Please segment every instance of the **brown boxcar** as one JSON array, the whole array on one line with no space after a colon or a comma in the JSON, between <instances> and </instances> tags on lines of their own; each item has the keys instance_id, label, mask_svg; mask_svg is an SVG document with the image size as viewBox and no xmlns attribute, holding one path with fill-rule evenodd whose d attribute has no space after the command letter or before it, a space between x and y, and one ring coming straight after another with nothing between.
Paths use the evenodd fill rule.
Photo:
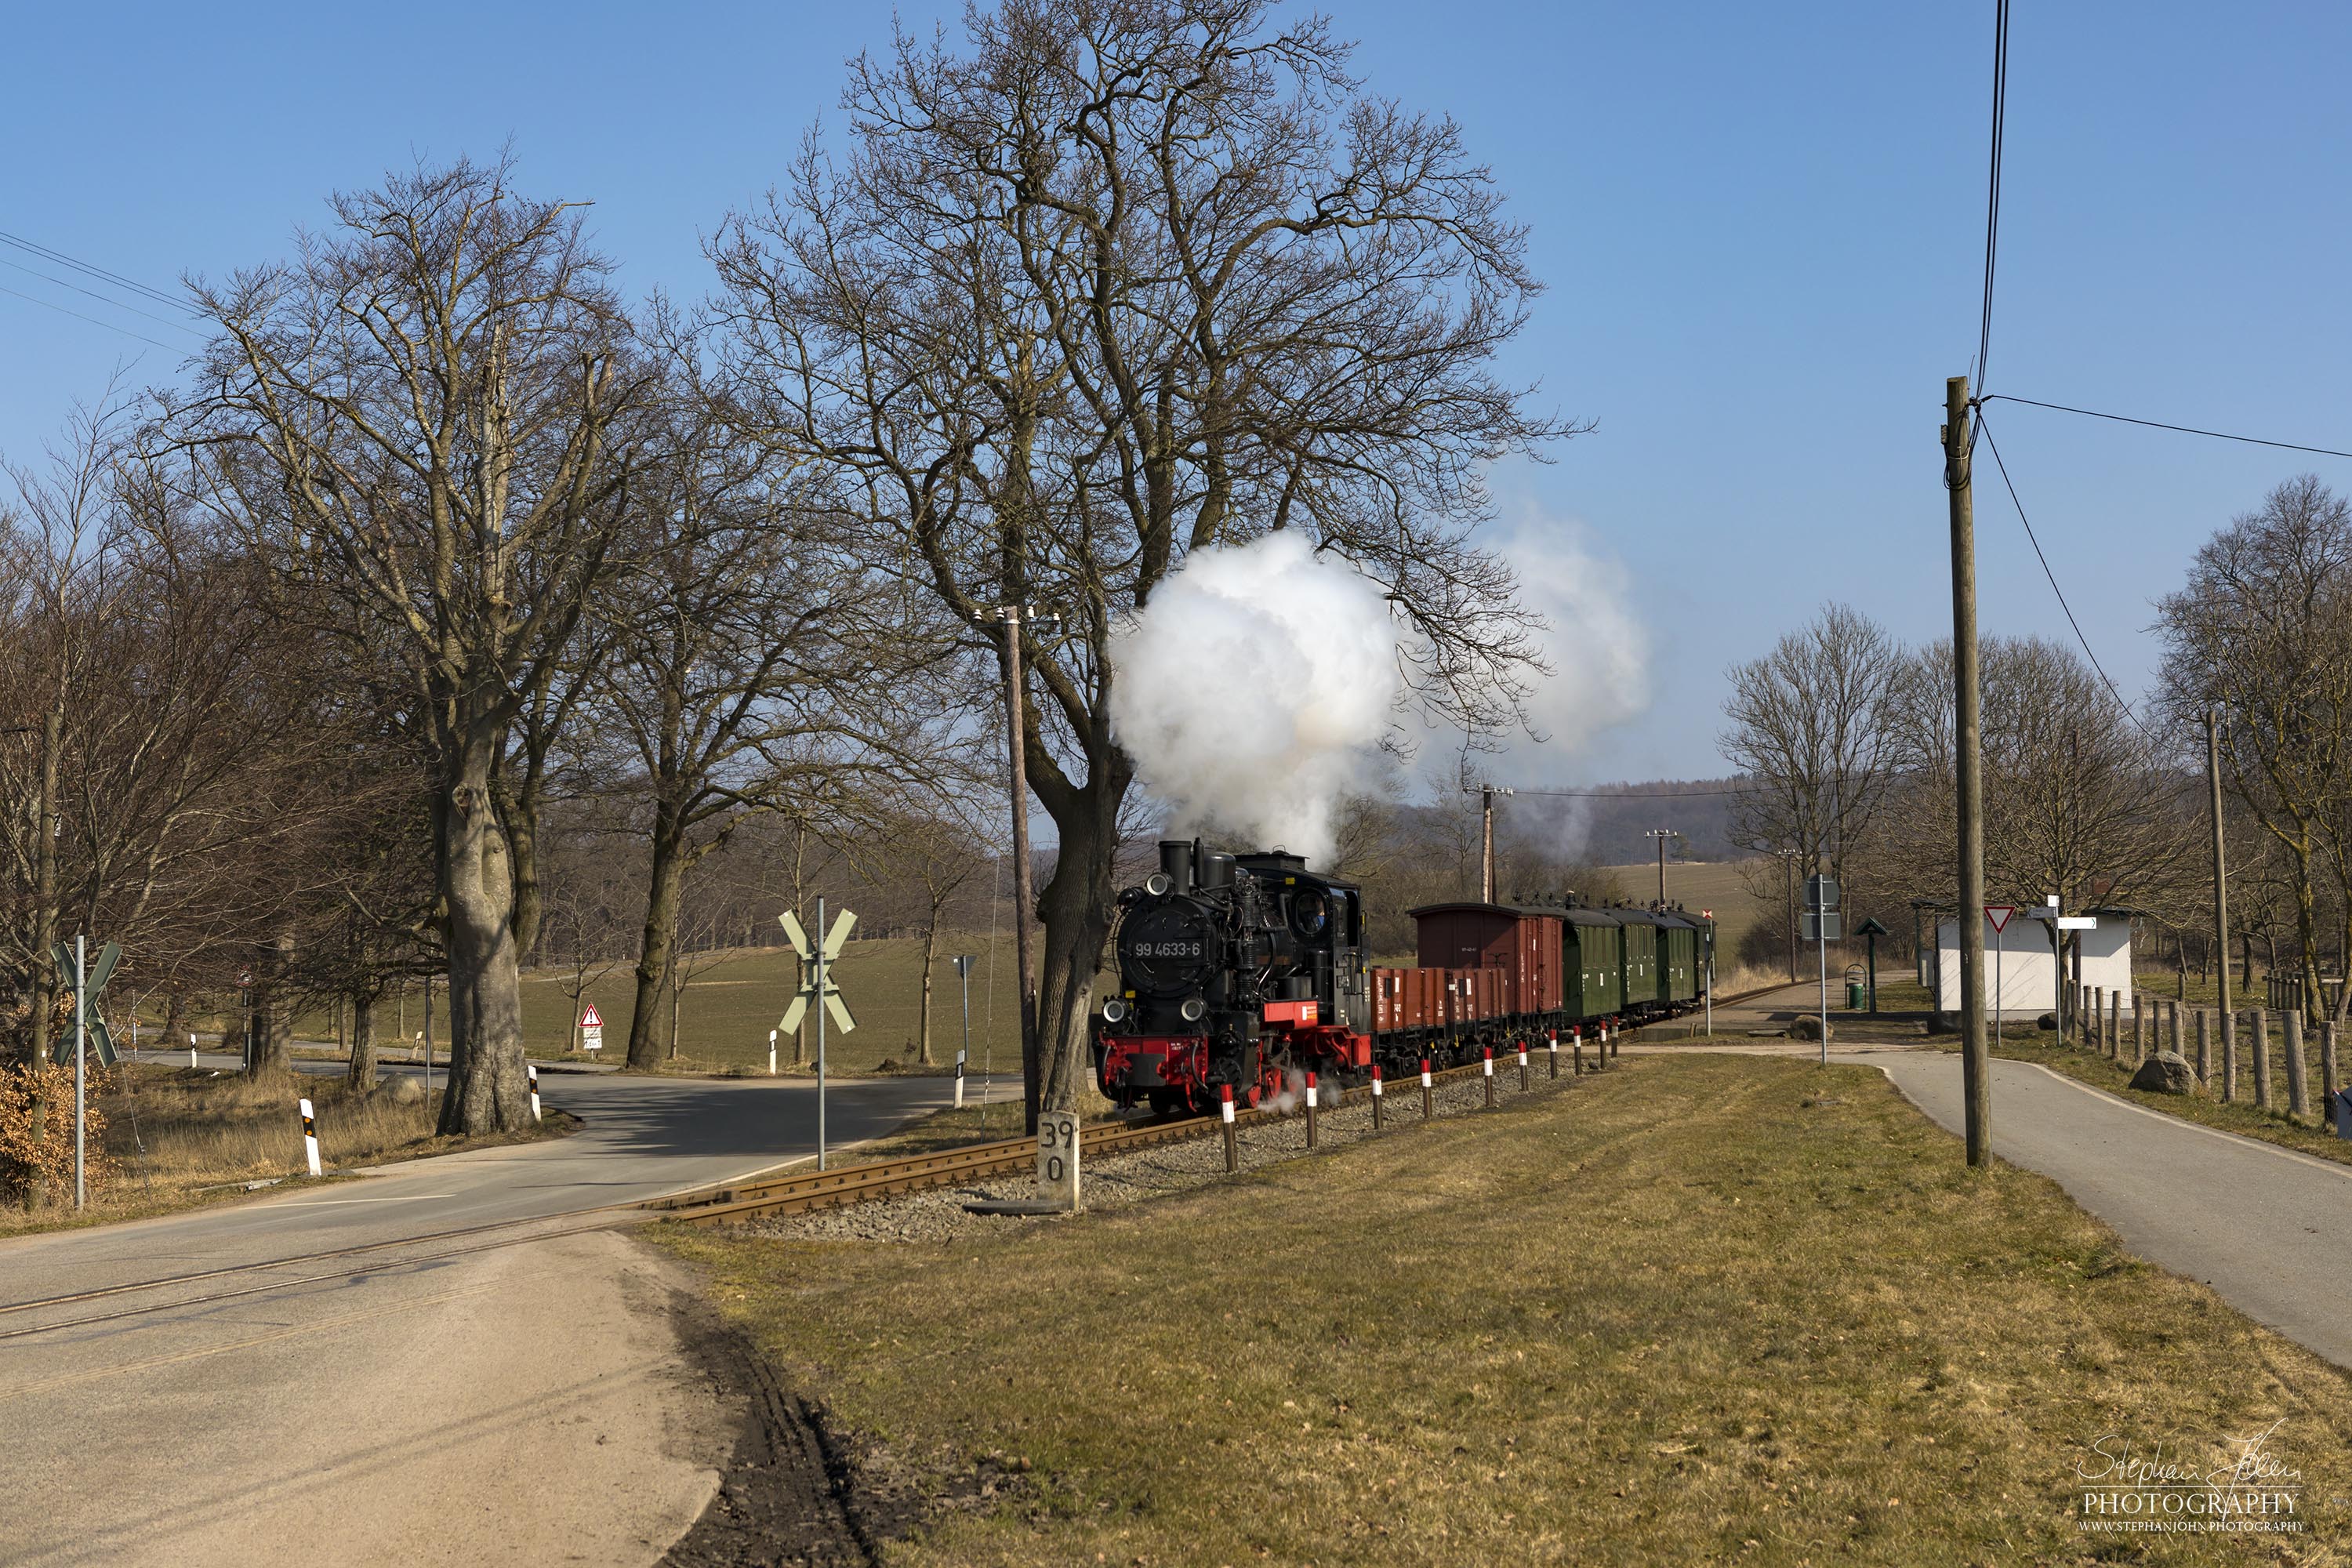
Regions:
<instances>
[{"instance_id":1,"label":"brown boxcar","mask_svg":"<svg viewBox=\"0 0 2352 1568\"><path fill-rule=\"evenodd\" d=\"M1454 902L1419 907L1408 912L1416 921L1420 964L1433 968L1494 968L1504 972L1504 993L1497 1005L1484 1016L1557 1012L1563 1005L1560 916L1483 902Z\"/></svg>"},{"instance_id":2,"label":"brown boxcar","mask_svg":"<svg viewBox=\"0 0 2352 1568\"><path fill-rule=\"evenodd\" d=\"M1440 970L1378 968L1371 971L1374 999L1374 1027L1380 1032L1444 1028L1448 1022L1447 973Z\"/></svg>"}]
</instances>

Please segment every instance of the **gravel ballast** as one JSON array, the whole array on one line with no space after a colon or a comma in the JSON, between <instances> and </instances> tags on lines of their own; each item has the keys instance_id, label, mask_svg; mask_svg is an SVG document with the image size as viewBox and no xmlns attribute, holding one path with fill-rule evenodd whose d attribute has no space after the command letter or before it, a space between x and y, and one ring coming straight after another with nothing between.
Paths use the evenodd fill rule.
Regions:
<instances>
[{"instance_id":1,"label":"gravel ballast","mask_svg":"<svg viewBox=\"0 0 2352 1568\"><path fill-rule=\"evenodd\" d=\"M929 1242L1004 1232L1008 1228L1065 1222L1068 1215L1015 1215L973 1214L966 1204L1034 1197L1035 1177L1024 1173L809 1213L747 1221L746 1232L799 1240ZM1086 1209L1111 1208L1206 1185L1225 1176L1223 1138L1213 1131L1204 1136L1087 1161L1080 1173ZM1307 1154L1304 1100L1290 1113L1244 1123L1237 1131L1241 1173ZM1373 1135L1372 1098L1368 1085L1349 1089L1335 1108L1338 1092L1327 1086L1319 1089L1317 1154ZM1545 1051L1530 1050L1528 1091L1520 1091L1516 1055L1497 1056L1494 1076L1496 1108L1568 1089L1578 1081L1563 1051L1559 1079L1549 1079ZM1474 1073L1432 1089L1433 1120L1476 1113L1485 1110L1485 1079ZM1423 1121L1418 1077L1388 1083L1382 1137L1408 1129Z\"/></svg>"}]
</instances>

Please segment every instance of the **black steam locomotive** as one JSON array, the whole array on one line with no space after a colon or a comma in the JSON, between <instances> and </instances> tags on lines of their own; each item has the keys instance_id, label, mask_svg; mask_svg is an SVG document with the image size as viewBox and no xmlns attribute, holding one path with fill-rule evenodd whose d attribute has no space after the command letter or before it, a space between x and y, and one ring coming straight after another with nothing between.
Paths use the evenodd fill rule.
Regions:
<instances>
[{"instance_id":1,"label":"black steam locomotive","mask_svg":"<svg viewBox=\"0 0 2352 1568\"><path fill-rule=\"evenodd\" d=\"M1357 885L1309 873L1303 858L1277 851L1238 856L1205 850L1198 841L1168 840L1160 845L1160 870L1121 894L1117 947L1120 991L1102 1004L1095 1044L1097 1078L1122 1100L1142 1098L1161 1111L1204 1108L1229 1087L1241 1103L1255 1103L1262 1089L1278 1089L1286 1070L1369 1067L1371 1022L1363 958L1361 894Z\"/></svg>"}]
</instances>

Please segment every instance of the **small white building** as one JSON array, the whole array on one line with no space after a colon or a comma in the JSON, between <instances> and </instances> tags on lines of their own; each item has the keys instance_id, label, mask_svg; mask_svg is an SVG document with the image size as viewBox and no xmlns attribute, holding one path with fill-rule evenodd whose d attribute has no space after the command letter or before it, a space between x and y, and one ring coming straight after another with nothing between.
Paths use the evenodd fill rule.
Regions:
<instances>
[{"instance_id":1,"label":"small white building","mask_svg":"<svg viewBox=\"0 0 2352 1568\"><path fill-rule=\"evenodd\" d=\"M2021 909L1997 934L1988 918L1984 923L1984 986L1989 1009L1997 1005L2005 1016L2032 1017L2055 1010L2058 994L2058 972L2049 925ZM2082 983L2121 998L2120 1006L2127 1014L2136 1006L2132 986L2132 920L2126 913L2101 913L2096 929L2065 933L2080 942ZM1947 916L1937 921L1933 973L1934 1007L1941 1013L1958 1010L1961 969L1958 920ZM2000 995L1993 995L1997 976Z\"/></svg>"}]
</instances>

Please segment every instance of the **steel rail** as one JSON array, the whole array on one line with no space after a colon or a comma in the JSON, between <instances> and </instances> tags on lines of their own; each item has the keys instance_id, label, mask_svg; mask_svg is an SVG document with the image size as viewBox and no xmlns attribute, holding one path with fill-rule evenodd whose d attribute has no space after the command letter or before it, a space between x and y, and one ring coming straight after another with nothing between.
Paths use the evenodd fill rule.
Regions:
<instances>
[{"instance_id":1,"label":"steel rail","mask_svg":"<svg viewBox=\"0 0 2352 1568\"><path fill-rule=\"evenodd\" d=\"M735 1181L650 1200L643 1205L681 1223L698 1226L726 1223L761 1215L798 1214L957 1184L960 1181L1022 1172L1034 1160L1034 1141L1024 1137L964 1145L922 1155L787 1175ZM1082 1130L1082 1152L1097 1156L1207 1135L1222 1126L1219 1116L1127 1126L1099 1124ZM1432 1073L1433 1086L1479 1074L1484 1064L1475 1061ZM1775 984L1716 998L1718 1005L1731 1005L1785 987ZM1276 1114L1265 1107L1238 1110L1235 1122L1245 1124ZM1410 1078L1395 1081L1412 1088Z\"/></svg>"}]
</instances>

